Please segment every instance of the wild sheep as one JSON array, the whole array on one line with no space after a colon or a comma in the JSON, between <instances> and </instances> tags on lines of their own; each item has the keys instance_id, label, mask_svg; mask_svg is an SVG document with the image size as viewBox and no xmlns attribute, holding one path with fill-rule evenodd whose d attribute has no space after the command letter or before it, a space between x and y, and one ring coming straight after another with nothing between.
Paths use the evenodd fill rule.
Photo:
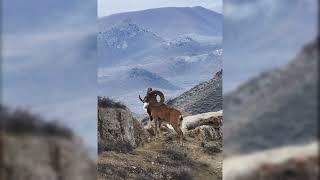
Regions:
<instances>
[{"instance_id":1,"label":"wild sheep","mask_svg":"<svg viewBox=\"0 0 320 180\"><path fill-rule=\"evenodd\" d=\"M139 97L140 101L144 103L144 108L147 109L148 115L149 113L150 120L154 119L155 127L155 133L157 138L159 136L160 130L161 122L169 123L174 129L177 132L178 136L178 140L179 144L183 145L183 133L181 129L181 127L183 119L181 112L174 108L168 106L168 105L164 104L164 94L160 91L156 90L152 90L152 88L148 88L146 96L142 99L139 94ZM160 96L160 101L159 103L156 96Z\"/></svg>"}]
</instances>

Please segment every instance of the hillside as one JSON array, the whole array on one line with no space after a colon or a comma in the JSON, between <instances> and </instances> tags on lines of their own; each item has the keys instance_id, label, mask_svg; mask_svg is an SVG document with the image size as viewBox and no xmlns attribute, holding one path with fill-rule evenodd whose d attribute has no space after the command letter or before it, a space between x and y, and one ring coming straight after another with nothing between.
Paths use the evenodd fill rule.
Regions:
<instances>
[{"instance_id":1,"label":"hillside","mask_svg":"<svg viewBox=\"0 0 320 180\"><path fill-rule=\"evenodd\" d=\"M194 115L195 114L203 113L213 111L217 111L222 110L222 70L221 70L210 80L202 83L194 87L188 91L173 99L168 101L167 103L172 106L177 108L180 110L184 111L186 113Z\"/></svg>"},{"instance_id":2,"label":"hillside","mask_svg":"<svg viewBox=\"0 0 320 180\"><path fill-rule=\"evenodd\" d=\"M281 68L266 72L244 84L234 91L224 96L224 110L225 114L224 133L224 143L227 154L240 153L244 153L291 144L301 144L309 142L315 139L317 135L317 103L316 99L317 95L317 59L318 41L314 41L303 48L303 49L292 62ZM281 134L281 138L277 137Z\"/></svg>"},{"instance_id":3,"label":"hillside","mask_svg":"<svg viewBox=\"0 0 320 180\"><path fill-rule=\"evenodd\" d=\"M25 179L40 180L47 179L60 180L58 179L79 180L83 180L94 179L96 175L96 167L93 160L89 158L89 157L84 146L80 141L69 129L52 122L46 122L40 117L32 114L26 111L20 110L11 111L1 106L0 107L0 128L1 132L0 139L0 179L10 180Z\"/></svg>"},{"instance_id":4,"label":"hillside","mask_svg":"<svg viewBox=\"0 0 320 180\"><path fill-rule=\"evenodd\" d=\"M150 179L154 180L167 179L186 179L221 180L222 176L222 131L221 127L222 123L222 112L213 112L185 117L182 129L185 135L184 146L179 146L176 140L176 133L165 125L161 126L162 135L156 139L152 125L144 127L133 116L129 109L125 106L108 98L99 97L98 124L98 145L99 149L98 166L98 180L117 179L121 180L128 179Z\"/></svg>"}]
</instances>

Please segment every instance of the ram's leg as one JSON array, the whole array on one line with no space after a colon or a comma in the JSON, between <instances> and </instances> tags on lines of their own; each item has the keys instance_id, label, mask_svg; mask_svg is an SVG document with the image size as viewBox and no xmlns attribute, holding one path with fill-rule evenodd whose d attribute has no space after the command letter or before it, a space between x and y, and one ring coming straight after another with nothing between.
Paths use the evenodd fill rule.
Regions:
<instances>
[{"instance_id":1,"label":"ram's leg","mask_svg":"<svg viewBox=\"0 0 320 180\"><path fill-rule=\"evenodd\" d=\"M158 133L161 138L162 136L161 125L162 121L160 119L158 122L158 131L159 129Z\"/></svg>"},{"instance_id":2,"label":"ram's leg","mask_svg":"<svg viewBox=\"0 0 320 180\"><path fill-rule=\"evenodd\" d=\"M157 139L158 137L158 125L159 123L158 118L154 118L155 128L155 133Z\"/></svg>"},{"instance_id":3,"label":"ram's leg","mask_svg":"<svg viewBox=\"0 0 320 180\"><path fill-rule=\"evenodd\" d=\"M182 131L180 127L177 127L178 133L179 131L179 135L180 145L184 146L183 145L183 142L184 136Z\"/></svg>"},{"instance_id":4,"label":"ram's leg","mask_svg":"<svg viewBox=\"0 0 320 180\"><path fill-rule=\"evenodd\" d=\"M177 134L177 140L180 145L182 145L183 134L180 128L176 126L173 126L173 127Z\"/></svg>"},{"instance_id":5,"label":"ram's leg","mask_svg":"<svg viewBox=\"0 0 320 180\"><path fill-rule=\"evenodd\" d=\"M150 121L154 120L153 119L152 115L151 114L149 106L147 109L147 112L149 116Z\"/></svg>"}]
</instances>

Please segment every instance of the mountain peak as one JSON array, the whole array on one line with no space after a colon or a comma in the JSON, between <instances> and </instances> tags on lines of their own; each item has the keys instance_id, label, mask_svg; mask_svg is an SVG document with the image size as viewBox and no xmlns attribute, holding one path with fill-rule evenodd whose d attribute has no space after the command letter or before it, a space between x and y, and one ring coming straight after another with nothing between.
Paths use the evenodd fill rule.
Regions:
<instances>
[{"instance_id":1,"label":"mountain peak","mask_svg":"<svg viewBox=\"0 0 320 180\"><path fill-rule=\"evenodd\" d=\"M180 35L196 33L197 34L211 36L222 36L222 15L213 11L206 9L202 7L167 7L165 8L160 8L138 11L116 14L104 17L99 20L100 29L105 29L111 27L121 21L130 18L134 22L158 34L162 37L171 39L179 36Z\"/></svg>"},{"instance_id":2,"label":"mountain peak","mask_svg":"<svg viewBox=\"0 0 320 180\"><path fill-rule=\"evenodd\" d=\"M137 24L130 18L126 18L119 23L113 26L109 29L103 33L103 39L107 44L108 47L125 50L132 44L146 38L152 40L156 42L163 42L163 39L154 33L142 27Z\"/></svg>"},{"instance_id":3,"label":"mountain peak","mask_svg":"<svg viewBox=\"0 0 320 180\"><path fill-rule=\"evenodd\" d=\"M161 77L156 74L146 70L142 68L138 68L137 67L130 69L128 73L130 75L128 76L132 78L143 77L148 77L154 79L161 79L159 78Z\"/></svg>"}]
</instances>

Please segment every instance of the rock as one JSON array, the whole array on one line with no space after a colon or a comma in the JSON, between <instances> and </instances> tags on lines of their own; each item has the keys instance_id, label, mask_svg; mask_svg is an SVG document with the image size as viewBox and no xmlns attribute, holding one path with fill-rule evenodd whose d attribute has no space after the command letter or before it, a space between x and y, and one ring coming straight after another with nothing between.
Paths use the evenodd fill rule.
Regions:
<instances>
[{"instance_id":1,"label":"rock","mask_svg":"<svg viewBox=\"0 0 320 180\"><path fill-rule=\"evenodd\" d=\"M131 112L125 107L99 107L98 130L98 152L114 150L112 151L126 152L131 151L138 146L144 142L145 138L145 134L141 124L133 117Z\"/></svg>"},{"instance_id":2,"label":"rock","mask_svg":"<svg viewBox=\"0 0 320 180\"><path fill-rule=\"evenodd\" d=\"M32 114L25 110L18 109L14 110L10 110L0 105L0 180L42 180L46 179L51 180L62 180L66 179L71 180L83 180L96 179L96 166L94 161L90 158L86 148L81 142L81 140L76 137L71 130L61 125L57 124L53 121L48 122L37 115Z\"/></svg>"},{"instance_id":3,"label":"rock","mask_svg":"<svg viewBox=\"0 0 320 180\"><path fill-rule=\"evenodd\" d=\"M212 112L204 113L196 115L184 117L182 128L184 131L187 130L195 129L197 127L204 125L208 125L218 128L222 126L222 119L223 111L220 111L216 112Z\"/></svg>"},{"instance_id":4,"label":"rock","mask_svg":"<svg viewBox=\"0 0 320 180\"><path fill-rule=\"evenodd\" d=\"M202 143L201 141L201 145L206 153L212 154L213 153L219 153L223 151L223 146L222 142L214 141L203 141Z\"/></svg>"},{"instance_id":5,"label":"rock","mask_svg":"<svg viewBox=\"0 0 320 180\"><path fill-rule=\"evenodd\" d=\"M186 137L187 136L195 139L194 141L196 140L206 153L210 153L209 154L222 152L223 147L222 138L222 118L223 112L221 111L217 111L219 112L211 112L190 116L184 117L183 123L182 125L182 129Z\"/></svg>"},{"instance_id":6,"label":"rock","mask_svg":"<svg viewBox=\"0 0 320 180\"><path fill-rule=\"evenodd\" d=\"M3 143L3 156L1 164L0 162L1 172L0 179L13 180L22 180L26 179L39 180L47 179L54 180L66 179L71 180L83 180L94 179L96 175L96 167L94 161L90 160L87 153L82 145L73 140L56 137L37 136L29 135L23 137L15 135L4 135L2 143Z\"/></svg>"},{"instance_id":7,"label":"rock","mask_svg":"<svg viewBox=\"0 0 320 180\"><path fill-rule=\"evenodd\" d=\"M295 146L290 146L252 153L248 155L236 156L228 158L224 160L223 167L223 179L226 180L256 180L254 179L267 180L271 179L278 180L296 180L300 179L309 180L314 180L318 179L319 171L319 165L318 142L305 145Z\"/></svg>"},{"instance_id":8,"label":"rock","mask_svg":"<svg viewBox=\"0 0 320 180\"><path fill-rule=\"evenodd\" d=\"M135 118L133 121L134 136L134 140L136 145L136 147L140 145L143 145L147 138L147 134L144 129L142 124L138 121Z\"/></svg>"},{"instance_id":9,"label":"rock","mask_svg":"<svg viewBox=\"0 0 320 180\"><path fill-rule=\"evenodd\" d=\"M212 126L207 125L203 125L203 126L198 127L192 130L186 131L186 135L187 135L191 137L195 137L199 139L199 140L206 141L211 141L220 140L222 137L220 131Z\"/></svg>"},{"instance_id":10,"label":"rock","mask_svg":"<svg viewBox=\"0 0 320 180\"><path fill-rule=\"evenodd\" d=\"M210 154L213 153L217 153L222 152L222 134L220 128L215 128L212 126L206 125L202 125L204 126L196 127L196 128L192 130L186 131L185 135L196 139L200 142L201 147L203 147L204 151Z\"/></svg>"}]
</instances>

